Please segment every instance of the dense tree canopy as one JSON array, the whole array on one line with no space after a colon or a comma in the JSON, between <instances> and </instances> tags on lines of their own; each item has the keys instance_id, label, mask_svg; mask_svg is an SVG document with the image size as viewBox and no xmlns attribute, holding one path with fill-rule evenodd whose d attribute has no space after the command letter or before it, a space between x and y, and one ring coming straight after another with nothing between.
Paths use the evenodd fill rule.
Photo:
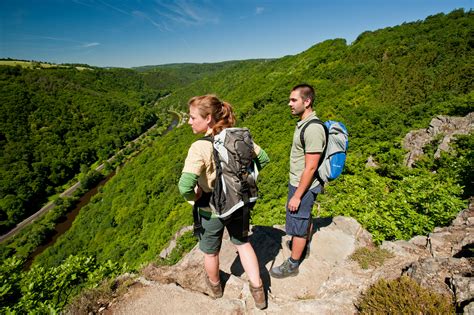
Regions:
<instances>
[{"instance_id":1,"label":"dense tree canopy","mask_svg":"<svg viewBox=\"0 0 474 315\"><path fill-rule=\"evenodd\" d=\"M159 120L160 111L153 103L162 95L160 90L151 89L135 71L122 69L107 70L97 69L79 71L74 68L29 69L9 66L0 66L0 110L2 114L0 118L0 232L4 232L22 219L40 208L46 197L55 193L56 189L79 173L81 165L89 166L96 161L105 159L126 142L131 140Z\"/></svg>"}]
</instances>

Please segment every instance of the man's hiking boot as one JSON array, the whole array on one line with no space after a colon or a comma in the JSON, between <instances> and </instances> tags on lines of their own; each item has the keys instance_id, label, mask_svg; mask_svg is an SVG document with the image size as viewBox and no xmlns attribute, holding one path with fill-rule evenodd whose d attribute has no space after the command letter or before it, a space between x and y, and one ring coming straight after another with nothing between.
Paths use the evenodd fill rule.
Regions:
<instances>
[{"instance_id":1,"label":"man's hiking boot","mask_svg":"<svg viewBox=\"0 0 474 315\"><path fill-rule=\"evenodd\" d=\"M249 281L249 288L255 302L256 307L261 310L267 307L266 303L265 294L264 292L263 283L258 287L253 287L251 283Z\"/></svg>"},{"instance_id":2,"label":"man's hiking boot","mask_svg":"<svg viewBox=\"0 0 474 315\"><path fill-rule=\"evenodd\" d=\"M302 257L307 258L310 256L310 242L307 242L307 243L304 250L303 249ZM286 243L287 248L291 251L292 249L292 240L287 240Z\"/></svg>"},{"instance_id":3,"label":"man's hiking boot","mask_svg":"<svg viewBox=\"0 0 474 315\"><path fill-rule=\"evenodd\" d=\"M272 268L270 271L270 275L275 278L284 278L298 275L299 271L299 266L292 263L287 258L280 266Z\"/></svg>"},{"instance_id":4,"label":"man's hiking boot","mask_svg":"<svg viewBox=\"0 0 474 315\"><path fill-rule=\"evenodd\" d=\"M212 295L211 297L216 298L220 298L223 296L223 292L220 280L217 284L215 284L211 283L211 282L207 276L205 276L206 282L211 291Z\"/></svg>"}]
</instances>

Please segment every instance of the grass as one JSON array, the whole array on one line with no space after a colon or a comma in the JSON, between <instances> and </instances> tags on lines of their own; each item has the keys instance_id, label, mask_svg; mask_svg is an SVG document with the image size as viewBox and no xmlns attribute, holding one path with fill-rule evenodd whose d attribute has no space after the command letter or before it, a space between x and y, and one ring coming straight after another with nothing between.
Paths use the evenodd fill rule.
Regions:
<instances>
[{"instance_id":1,"label":"grass","mask_svg":"<svg viewBox=\"0 0 474 315\"><path fill-rule=\"evenodd\" d=\"M124 294L128 289L128 288L136 283L136 278L132 275L126 275L114 280L105 280L102 284L95 288L84 290L69 303L66 307L64 314L97 314L107 307L113 299Z\"/></svg>"},{"instance_id":2,"label":"grass","mask_svg":"<svg viewBox=\"0 0 474 315\"><path fill-rule=\"evenodd\" d=\"M35 69L46 68L72 68L71 66L59 65L50 63L46 63L33 61L11 60L0 60L0 65L13 66L19 66L23 68ZM80 71L85 70L91 70L93 69L85 67L79 66L77 66L73 68L75 68Z\"/></svg>"},{"instance_id":3,"label":"grass","mask_svg":"<svg viewBox=\"0 0 474 315\"><path fill-rule=\"evenodd\" d=\"M393 257L393 255L390 251L376 247L373 248L369 247L361 247L356 250L350 257L351 260L357 261L362 269L375 268L383 265L385 260Z\"/></svg>"}]
</instances>

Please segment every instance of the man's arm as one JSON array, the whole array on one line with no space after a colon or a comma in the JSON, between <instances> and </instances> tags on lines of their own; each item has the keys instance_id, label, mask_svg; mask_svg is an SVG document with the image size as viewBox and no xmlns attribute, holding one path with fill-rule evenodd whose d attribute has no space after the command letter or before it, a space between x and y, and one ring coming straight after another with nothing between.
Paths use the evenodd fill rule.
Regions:
<instances>
[{"instance_id":1,"label":"man's arm","mask_svg":"<svg viewBox=\"0 0 474 315\"><path fill-rule=\"evenodd\" d=\"M288 209L292 212L296 212L298 209L301 202L301 198L310 186L313 181L315 172L316 172L321 154L322 153L305 153L305 167L301 176L299 184L293 196L290 200L288 204Z\"/></svg>"}]
</instances>

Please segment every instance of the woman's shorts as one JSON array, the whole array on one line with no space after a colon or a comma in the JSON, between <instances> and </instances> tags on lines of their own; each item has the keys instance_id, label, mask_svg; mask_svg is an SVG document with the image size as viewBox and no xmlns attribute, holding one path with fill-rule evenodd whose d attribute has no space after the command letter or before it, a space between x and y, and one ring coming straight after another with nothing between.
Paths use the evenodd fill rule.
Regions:
<instances>
[{"instance_id":1,"label":"woman's shorts","mask_svg":"<svg viewBox=\"0 0 474 315\"><path fill-rule=\"evenodd\" d=\"M207 216L201 212L201 220L202 228L199 235L199 246L200 250L207 254L214 254L220 251L224 229L226 227L230 236L231 242L236 245L242 245L248 242L249 240L247 233L244 233L244 227L248 226L248 222L244 222L244 220L249 220L249 217L244 218L243 211L243 207L232 214L230 218L225 220L215 217Z\"/></svg>"}]
</instances>

